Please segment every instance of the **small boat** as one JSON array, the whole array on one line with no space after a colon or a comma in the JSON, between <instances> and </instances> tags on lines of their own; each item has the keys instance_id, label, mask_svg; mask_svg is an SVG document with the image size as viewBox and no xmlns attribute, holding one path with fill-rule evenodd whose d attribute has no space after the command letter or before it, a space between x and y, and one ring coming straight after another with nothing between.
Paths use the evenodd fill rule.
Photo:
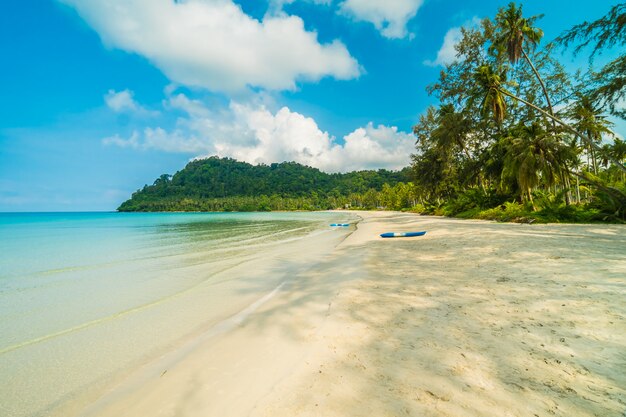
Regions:
<instances>
[{"instance_id":1,"label":"small boat","mask_svg":"<svg viewBox=\"0 0 626 417\"><path fill-rule=\"evenodd\" d=\"M380 235L383 238L404 237L409 237L422 236L426 234L426 231L421 231L417 232L396 232L384 233Z\"/></svg>"},{"instance_id":2,"label":"small boat","mask_svg":"<svg viewBox=\"0 0 626 417\"><path fill-rule=\"evenodd\" d=\"M350 224L336 223L330 224L331 227L346 227L350 226Z\"/></svg>"}]
</instances>

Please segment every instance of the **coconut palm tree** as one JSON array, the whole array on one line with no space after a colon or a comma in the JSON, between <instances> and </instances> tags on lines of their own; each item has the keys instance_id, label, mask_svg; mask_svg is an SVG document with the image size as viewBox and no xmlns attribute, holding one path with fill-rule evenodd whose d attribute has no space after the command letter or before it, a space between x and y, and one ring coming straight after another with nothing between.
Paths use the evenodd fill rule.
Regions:
<instances>
[{"instance_id":1,"label":"coconut palm tree","mask_svg":"<svg viewBox=\"0 0 626 417\"><path fill-rule=\"evenodd\" d=\"M610 147L609 154L616 160L621 162L622 166L626 164L626 141L622 140L618 138L614 138L614 143ZM626 177L624 171L622 171L622 182L624 182Z\"/></svg>"},{"instance_id":2,"label":"coconut palm tree","mask_svg":"<svg viewBox=\"0 0 626 417\"><path fill-rule=\"evenodd\" d=\"M503 122L506 114L506 103L501 89L502 84L506 81L506 71L494 71L490 65L480 65L474 73L475 86L469 92L468 103L470 107L475 100L482 98L480 106L483 117L491 113L495 122L499 125Z\"/></svg>"},{"instance_id":3,"label":"coconut palm tree","mask_svg":"<svg viewBox=\"0 0 626 417\"><path fill-rule=\"evenodd\" d=\"M536 210L532 195L532 190L541 184L549 187L566 178L568 161L573 158L570 149L538 123L534 122L530 125L521 124L510 130L509 135L505 140L506 152L504 158L503 177L514 177L519 185L522 199L527 199L531 204L534 210Z\"/></svg>"},{"instance_id":4,"label":"coconut palm tree","mask_svg":"<svg viewBox=\"0 0 626 417\"><path fill-rule=\"evenodd\" d=\"M592 47L592 52L589 57L590 63L596 54L600 54L604 49L622 46L626 44L626 2L615 2L607 14L601 18L592 22L585 22L577 25L565 32L554 41L566 48L573 43L580 41L574 50L574 55L587 47ZM623 47L618 57L603 66L598 73L592 73L591 80L596 84L590 92L591 97L594 101L604 104L611 113L626 120L626 113L624 106L620 104L626 96L626 55Z\"/></svg>"},{"instance_id":5,"label":"coconut palm tree","mask_svg":"<svg viewBox=\"0 0 626 417\"><path fill-rule=\"evenodd\" d=\"M626 141L619 138L615 138L614 141L613 145L611 147L611 152L613 153L613 157L624 164L626 159Z\"/></svg>"},{"instance_id":6,"label":"coconut palm tree","mask_svg":"<svg viewBox=\"0 0 626 417\"><path fill-rule=\"evenodd\" d=\"M602 113L600 108L594 104L588 96L580 95L578 99L568 111L568 116L575 121L574 127L579 131L584 133L593 141L597 144L601 144L602 134L607 134L614 135L610 129L613 125ZM591 158L592 167L594 174L598 174L596 153L593 146L586 146Z\"/></svg>"},{"instance_id":7,"label":"coconut palm tree","mask_svg":"<svg viewBox=\"0 0 626 417\"><path fill-rule=\"evenodd\" d=\"M491 49L499 54L506 53L508 59L511 64L517 64L522 57L528 63L540 84L548 106L549 114L554 114L548 92L544 82L526 52L525 47L529 49L534 49L543 36L543 31L533 26L536 20L542 17L542 15L533 16L528 18L523 17L522 6L517 7L515 3L511 2L506 8L501 8L495 17L496 29Z\"/></svg>"},{"instance_id":8,"label":"coconut palm tree","mask_svg":"<svg viewBox=\"0 0 626 417\"><path fill-rule=\"evenodd\" d=\"M483 99L481 107L486 114L492 112L496 121L501 123L505 116L506 104L504 98L506 96L522 103L532 108L560 125L578 137L588 146L593 148L597 151L601 151L600 146L587 136L559 118L549 113L535 105L515 95L507 90L503 85L503 81L505 77L503 72L498 73L493 70L490 65L485 64L478 67L474 74L475 83L474 87L470 90L468 100L472 101L482 97ZM611 162L626 173L626 168L623 163L618 162L612 156L607 156Z\"/></svg>"}]
</instances>

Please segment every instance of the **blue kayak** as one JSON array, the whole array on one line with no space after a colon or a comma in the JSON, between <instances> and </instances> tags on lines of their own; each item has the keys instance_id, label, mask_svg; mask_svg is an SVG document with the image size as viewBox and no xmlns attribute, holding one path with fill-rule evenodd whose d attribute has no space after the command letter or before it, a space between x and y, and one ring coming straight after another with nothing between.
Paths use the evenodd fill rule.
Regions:
<instances>
[{"instance_id":1,"label":"blue kayak","mask_svg":"<svg viewBox=\"0 0 626 417\"><path fill-rule=\"evenodd\" d=\"M334 223L329 225L332 227L347 227L351 224L342 224Z\"/></svg>"},{"instance_id":2,"label":"blue kayak","mask_svg":"<svg viewBox=\"0 0 626 417\"><path fill-rule=\"evenodd\" d=\"M422 236L426 234L426 231L422 231L418 232L398 232L384 233L380 235L383 238L404 237L409 237Z\"/></svg>"}]
</instances>

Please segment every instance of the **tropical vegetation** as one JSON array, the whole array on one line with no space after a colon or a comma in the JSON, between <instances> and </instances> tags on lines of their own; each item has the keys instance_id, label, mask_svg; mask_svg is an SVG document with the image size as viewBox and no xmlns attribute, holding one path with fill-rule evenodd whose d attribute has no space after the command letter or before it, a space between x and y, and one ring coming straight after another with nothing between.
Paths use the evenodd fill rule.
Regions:
<instances>
[{"instance_id":1,"label":"tropical vegetation","mask_svg":"<svg viewBox=\"0 0 626 417\"><path fill-rule=\"evenodd\" d=\"M551 43L542 44L543 32L537 25L542 16L525 16L521 5L511 3L498 11L493 19L486 18L474 27L461 29L461 40L455 46L457 59L442 70L437 81L428 86L428 91L439 101L424 112L413 129L417 139L411 166L399 172L381 170L332 175L294 163L286 163L255 166L230 159L211 158L193 161L173 176L165 175L136 193L118 209L125 211L191 210L196 211L305 210L335 208L410 210L423 213L476 218L531 222L626 221L626 142L615 134L609 116L626 119L623 103L626 94L626 3L616 4L600 20L578 24ZM561 51L572 50L575 55L588 50L590 63L603 52L615 57L598 70L568 74L559 60Z\"/></svg>"},{"instance_id":2,"label":"tropical vegetation","mask_svg":"<svg viewBox=\"0 0 626 417\"><path fill-rule=\"evenodd\" d=\"M577 25L554 42L541 46L543 32L536 25L541 16L524 17L522 5L511 4L499 10L494 19L485 18L478 27L462 29L462 39L456 44L457 60L444 68L437 81L427 88L439 100L439 104L428 109L414 128L417 144L412 167L419 200L428 213L506 220L533 221L624 221L626 217L626 198L624 141L614 134L608 116L626 117L619 103L626 92L626 55L623 50L598 72L568 74L558 60L557 51L580 41L575 53L593 46L590 58L608 48L626 44L626 4L619 4L610 9L606 16L594 22Z\"/></svg>"},{"instance_id":3,"label":"tropical vegetation","mask_svg":"<svg viewBox=\"0 0 626 417\"><path fill-rule=\"evenodd\" d=\"M145 186L119 207L118 211L263 211L286 210L316 210L334 208L370 209L387 207L397 209L415 205L414 186L410 183L409 168L397 172L384 170L355 172L344 174L328 174L316 169L292 162L276 163L269 165L253 165L228 158L211 157L192 161L182 170L173 175L163 174L150 185Z\"/></svg>"}]
</instances>

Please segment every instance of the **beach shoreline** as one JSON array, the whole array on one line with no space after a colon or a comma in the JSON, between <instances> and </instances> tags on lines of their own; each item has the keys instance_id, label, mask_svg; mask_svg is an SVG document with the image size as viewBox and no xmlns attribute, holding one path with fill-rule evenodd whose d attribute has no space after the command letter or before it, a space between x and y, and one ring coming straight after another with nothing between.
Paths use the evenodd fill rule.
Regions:
<instances>
[{"instance_id":1,"label":"beach shoreline","mask_svg":"<svg viewBox=\"0 0 626 417\"><path fill-rule=\"evenodd\" d=\"M626 259L626 227L619 225L524 225L450 219L391 212L357 212L362 219L354 232L310 268L294 270L295 276L222 335L202 341L172 367L156 372L137 386L76 414L82 416L298 416L479 416L622 416L626 407L626 378L623 373L626 347ZM427 230L425 237L381 239L379 233Z\"/></svg>"}]
</instances>

